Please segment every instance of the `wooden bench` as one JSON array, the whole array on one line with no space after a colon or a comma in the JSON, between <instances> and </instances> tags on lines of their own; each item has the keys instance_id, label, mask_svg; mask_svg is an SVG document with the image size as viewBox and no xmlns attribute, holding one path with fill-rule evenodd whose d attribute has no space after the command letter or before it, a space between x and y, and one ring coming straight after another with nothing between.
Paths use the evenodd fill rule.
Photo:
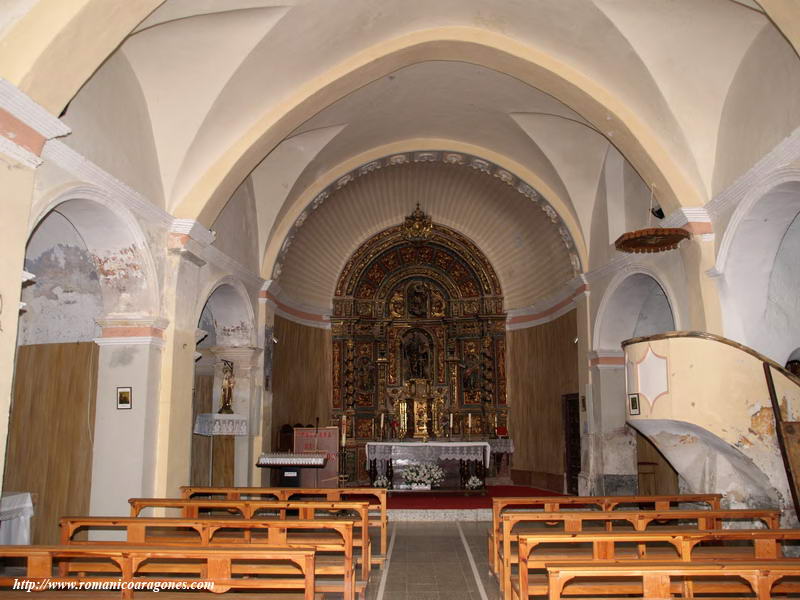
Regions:
<instances>
[{"instance_id":1,"label":"wooden bench","mask_svg":"<svg viewBox=\"0 0 800 600\"><path fill-rule=\"evenodd\" d=\"M498 551L502 514L509 510L521 509L525 511L540 510L547 512L554 512L562 510L596 510L604 512L634 507L638 510L647 510L649 506L654 510L664 511L679 508L681 504L704 504L711 510L719 510L722 498L721 494L695 494L689 495L619 496L554 496L532 497L501 497L492 499L492 524L488 538L488 548L489 564L492 572L497 573L499 566L496 562Z\"/></svg>"},{"instance_id":2,"label":"wooden bench","mask_svg":"<svg viewBox=\"0 0 800 600\"><path fill-rule=\"evenodd\" d=\"M317 581L316 589L322 592L343 593L345 600L354 600L357 593L363 596L367 581L356 581L354 563L353 523L349 521L323 520L304 521L290 520L196 519L128 517L65 517L60 520L62 545L92 545L96 546L128 544L140 545L149 544L155 547L181 546L226 547L245 544L249 547L289 547L312 548L317 552L315 570ZM124 539L106 542L77 540L76 535L83 532L119 532ZM63 575L69 565L62 564ZM335 577L325 581L324 577Z\"/></svg>"},{"instance_id":3,"label":"wooden bench","mask_svg":"<svg viewBox=\"0 0 800 600\"><path fill-rule=\"evenodd\" d=\"M131 507L131 517L138 517L146 508L164 508L180 510L182 518L199 519L201 511L213 511L229 513L233 516L237 515L245 519L252 519L261 513L268 512L276 513L277 518L286 520L288 511L297 511L299 520L314 520L321 518L330 519L332 513L337 514L350 511L355 514L354 522L359 529L359 535L354 543L361 550L360 561L362 568L362 578L368 580L371 567L371 544L369 536L369 506L367 502L290 501L247 500L193 499L189 500L172 498L132 498L128 500Z\"/></svg>"},{"instance_id":4,"label":"wooden bench","mask_svg":"<svg viewBox=\"0 0 800 600\"><path fill-rule=\"evenodd\" d=\"M551 563L577 563L642 560L675 561L709 560L714 559L726 561L749 560L774 560L784 558L782 542L800 540L800 530L773 529L769 530L703 530L672 532L646 531L641 532L545 533L520 535L518 539L519 573L511 576L512 598L528 600L530 596L547 596L546 566Z\"/></svg>"},{"instance_id":5,"label":"wooden bench","mask_svg":"<svg viewBox=\"0 0 800 600\"><path fill-rule=\"evenodd\" d=\"M217 497L230 500L244 499L265 499L269 497L282 501L322 498L328 501L361 501L364 497L369 503L371 513L370 520L370 526L379 528L380 534L380 554L373 553L373 559L377 562L382 562L387 553L388 545L388 494L386 489L382 488L361 487L357 488L281 488L181 486L181 497L187 499L203 497Z\"/></svg>"},{"instance_id":6,"label":"wooden bench","mask_svg":"<svg viewBox=\"0 0 800 600\"><path fill-rule=\"evenodd\" d=\"M580 593L611 597L638 595L649 600L671 600L674 592L690 599L697 592L708 594L754 593L759 600L770 600L773 587L783 577L800 577L800 560L794 559L775 561L738 562L733 563L715 562L668 563L641 561L629 563L601 564L592 563L574 564L551 564L547 566L548 578L548 600L559 600ZM578 578L582 581L576 589L568 589L569 582ZM750 584L743 587L742 580ZM697 578L714 578L705 581Z\"/></svg>"},{"instance_id":7,"label":"wooden bench","mask_svg":"<svg viewBox=\"0 0 800 600\"><path fill-rule=\"evenodd\" d=\"M669 522L671 528L708 530L721 528L723 522L743 522L761 521L768 529L778 529L781 512L773 510L704 510L694 511L678 510L654 511L607 511L507 512L502 515L499 554L496 560L499 567L497 574L503 593L503 597L507 600L511 599L511 565L519 562L515 546L520 533L539 533L555 529L564 533L586 531L587 527L594 527L595 531L609 530L618 531L643 531L655 523L657 528L666 529Z\"/></svg>"},{"instance_id":8,"label":"wooden bench","mask_svg":"<svg viewBox=\"0 0 800 600\"><path fill-rule=\"evenodd\" d=\"M0 587L12 587L17 579L48 585L50 589L61 589L65 592L71 588L53 588L60 583L73 586L84 591L94 584L122 582L125 586L119 596L125 600L133 599L135 585L142 589L157 582L175 586L212 582L214 593L224 593L231 589L288 590L303 590L305 600L313 600L315 593L315 554L313 549L283 548L162 548L106 545L56 546L0 546L0 559L25 559L25 574L16 577L0 576ZM84 572L54 576L53 569L63 562L97 564L105 565L105 572ZM153 570L155 561L158 565L159 573L145 572ZM171 566L177 567L178 572L168 575ZM193 572L185 567L190 560Z\"/></svg>"}]
</instances>

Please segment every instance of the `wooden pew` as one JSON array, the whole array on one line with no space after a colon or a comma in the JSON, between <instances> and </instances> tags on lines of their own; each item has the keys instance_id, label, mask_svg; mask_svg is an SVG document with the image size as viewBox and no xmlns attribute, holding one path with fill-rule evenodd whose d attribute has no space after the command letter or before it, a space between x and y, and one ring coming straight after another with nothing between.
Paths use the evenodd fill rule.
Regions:
<instances>
[{"instance_id":1,"label":"wooden pew","mask_svg":"<svg viewBox=\"0 0 800 600\"><path fill-rule=\"evenodd\" d=\"M778 561L735 562L710 562L668 563L641 561L628 563L598 564L594 563L564 564L555 563L547 566L548 578L548 600L558 600L572 597L564 592L575 593L565 589L572 579L582 578L581 590L596 595L640 594L649 600L667 600L673 598L673 593L679 593L686 597L694 597L694 589L701 589L705 593L741 593L741 580L747 582L758 600L770 600L773 587L782 577L800 577L800 559L785 559ZM695 583L695 578L714 577L714 582ZM630 584L621 583L620 579L632 580ZM617 579L616 583L609 585L608 579ZM679 583L672 578L682 578Z\"/></svg>"},{"instance_id":2,"label":"wooden pew","mask_svg":"<svg viewBox=\"0 0 800 600\"><path fill-rule=\"evenodd\" d=\"M166 508L180 510L182 518L197 519L202 511L225 511L234 516L238 515L245 519L253 519L260 513L267 511L277 512L278 519L287 519L287 511L298 511L300 520L314 520L319 518L318 512L322 512L325 518L330 518L330 514L350 511L356 514L355 522L360 528L360 537L355 545L361 549L362 578L368 580L371 567L371 544L369 536L369 506L367 502L290 501L247 500L193 499L189 500L173 498L132 498L128 500L131 507L131 517L138 517L145 508Z\"/></svg>"},{"instance_id":3,"label":"wooden pew","mask_svg":"<svg viewBox=\"0 0 800 600\"><path fill-rule=\"evenodd\" d=\"M235 487L181 486L181 497L185 499L218 497L222 499L235 500L244 498L249 499L266 499L271 498L282 501L322 498L328 501L361 501L362 497L367 499L371 510L370 525L379 528L380 534L380 555L373 554L374 561L382 563L388 548L388 494L386 489L382 488L363 487L357 488L281 488Z\"/></svg>"},{"instance_id":4,"label":"wooden pew","mask_svg":"<svg viewBox=\"0 0 800 600\"><path fill-rule=\"evenodd\" d=\"M547 532L536 534L521 534L518 539L519 573L511 579L512 597L521 600L529 600L530 596L546 596L548 592L545 569L548 564L573 562L577 563L642 560L675 561L710 560L733 561L774 560L786 558L783 549L783 542L800 540L800 530L777 529L742 530L728 529L662 532L657 530L633 532L590 532L571 533ZM716 545L705 546L704 542Z\"/></svg>"},{"instance_id":5,"label":"wooden pew","mask_svg":"<svg viewBox=\"0 0 800 600\"><path fill-rule=\"evenodd\" d=\"M596 531L603 530L644 531L655 522L657 527L665 528L664 523L669 523L682 529L719 529L724 522L761 521L768 529L778 529L780 520L780 511L772 510L739 510L707 510L691 511L681 510L653 511L609 511L506 512L502 515L497 574L505 600L511 599L511 566L519 560L514 549L519 533L538 533L556 529L565 533L585 531L587 527L594 527ZM513 530L520 525L520 530Z\"/></svg>"},{"instance_id":6,"label":"wooden pew","mask_svg":"<svg viewBox=\"0 0 800 600\"><path fill-rule=\"evenodd\" d=\"M662 511L680 508L681 504L689 504L705 505L711 510L719 510L722 498L721 494L695 494L691 495L611 496L553 496L531 497L501 497L492 499L492 524L488 538L488 548L489 564L492 572L497 573L499 566L496 562L498 551L502 514L509 510L541 510L545 512L554 512L562 510L596 510L606 512L624 508L634 508L638 510L657 510Z\"/></svg>"},{"instance_id":7,"label":"wooden pew","mask_svg":"<svg viewBox=\"0 0 800 600\"><path fill-rule=\"evenodd\" d=\"M97 583L122 581L126 587L120 591L120 598L129 600L134 597L134 585L143 586L157 582L168 582L173 585L191 585L209 581L213 582L213 593L224 593L231 589L288 590L303 590L305 600L313 600L315 593L315 554L313 549L283 548L164 548L104 545L66 546L0 546L0 558L20 558L26 561L25 574L16 577L0 576L0 587L13 587L15 580L26 580L47 585L72 584L76 587ZM110 571L105 573L87 572L53 577L53 567L64 561L74 564L86 560L95 563L102 561ZM172 576L164 576L170 565L184 565L191 560L197 576L184 571ZM157 574L143 572L148 561L158 561L161 571ZM278 566L277 573L264 575L269 566ZM51 588L67 592L69 588ZM284 563L291 563L288 570Z\"/></svg>"},{"instance_id":8,"label":"wooden pew","mask_svg":"<svg viewBox=\"0 0 800 600\"><path fill-rule=\"evenodd\" d=\"M302 521L296 520L199 519L128 517L65 517L60 519L61 543L65 546L69 545L118 546L122 544L144 545L149 544L154 547L189 547L195 545L206 547L229 547L233 546L266 547L313 548L316 552L316 589L321 592L344 593L345 600L354 600L356 593L363 594L367 581L355 581L353 525L352 521L320 520ZM106 542L78 540L75 535L82 532L103 532L118 531L124 539ZM337 577L338 581L323 580L327 576ZM61 574L66 574L67 564L63 564ZM240 573L235 565L234 574Z\"/></svg>"}]
</instances>

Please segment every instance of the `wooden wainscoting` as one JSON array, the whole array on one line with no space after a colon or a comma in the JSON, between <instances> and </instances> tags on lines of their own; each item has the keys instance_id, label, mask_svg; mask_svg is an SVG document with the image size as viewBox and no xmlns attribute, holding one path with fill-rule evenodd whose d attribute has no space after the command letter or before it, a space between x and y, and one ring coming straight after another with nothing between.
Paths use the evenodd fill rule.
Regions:
<instances>
[{"instance_id":1,"label":"wooden wainscoting","mask_svg":"<svg viewBox=\"0 0 800 600\"><path fill-rule=\"evenodd\" d=\"M190 483L194 486L207 486L212 484L209 479L211 452L212 446L211 437L192 434ZM192 427L195 422L198 414L212 412L213 375L196 375L193 400Z\"/></svg>"},{"instance_id":2,"label":"wooden wainscoting","mask_svg":"<svg viewBox=\"0 0 800 600\"><path fill-rule=\"evenodd\" d=\"M4 492L33 492L38 496L31 526L33 544L57 544L59 539L58 518L64 515L88 514L90 500L97 375L98 346L93 342L28 345L17 348L16 367L3 486Z\"/></svg>"}]
</instances>

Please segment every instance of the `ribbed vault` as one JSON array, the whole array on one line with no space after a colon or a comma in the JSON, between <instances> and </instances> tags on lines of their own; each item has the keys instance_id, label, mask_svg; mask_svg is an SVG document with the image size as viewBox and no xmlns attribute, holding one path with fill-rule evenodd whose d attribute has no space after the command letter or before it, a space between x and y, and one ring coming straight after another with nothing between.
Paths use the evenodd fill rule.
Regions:
<instances>
[{"instance_id":1,"label":"ribbed vault","mask_svg":"<svg viewBox=\"0 0 800 600\"><path fill-rule=\"evenodd\" d=\"M401 223L418 201L434 222L450 227L470 238L486 255L498 274L503 291L507 310L525 307L555 292L575 275L569 252L558 227L543 209L544 203L532 200L501 180L466 165L455 165L438 162L413 162L382 168L357 178L333 193L317 210L311 213L297 232L285 256L278 281L284 294L299 305L324 313L330 312L336 281L347 259L369 237L386 228Z\"/></svg>"}]
</instances>

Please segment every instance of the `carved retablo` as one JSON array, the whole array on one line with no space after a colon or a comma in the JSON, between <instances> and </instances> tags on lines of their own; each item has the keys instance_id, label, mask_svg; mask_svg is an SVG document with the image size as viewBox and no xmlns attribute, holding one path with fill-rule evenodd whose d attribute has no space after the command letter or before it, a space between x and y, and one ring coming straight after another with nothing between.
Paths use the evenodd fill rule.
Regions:
<instances>
[{"instance_id":1,"label":"carved retablo","mask_svg":"<svg viewBox=\"0 0 800 600\"><path fill-rule=\"evenodd\" d=\"M479 248L462 234L436 223L418 206L401 224L377 233L356 250L346 264L337 282L331 321L333 337L333 417L338 420L344 410L348 412L348 443L359 447L368 440L413 438L422 439L491 435L498 425L505 426L505 319L502 293L495 271ZM367 474L359 472L357 480L364 480Z\"/></svg>"}]
</instances>

